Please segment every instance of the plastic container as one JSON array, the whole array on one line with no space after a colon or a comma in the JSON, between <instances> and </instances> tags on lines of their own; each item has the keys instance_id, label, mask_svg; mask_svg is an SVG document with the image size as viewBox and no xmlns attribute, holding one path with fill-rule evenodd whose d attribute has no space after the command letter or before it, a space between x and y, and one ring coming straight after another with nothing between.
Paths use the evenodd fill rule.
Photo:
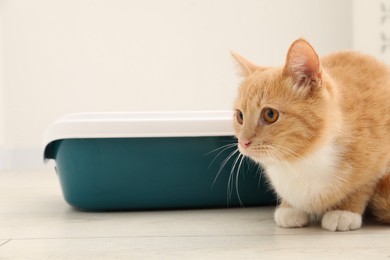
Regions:
<instances>
[{"instance_id":1,"label":"plastic container","mask_svg":"<svg viewBox=\"0 0 390 260\"><path fill-rule=\"evenodd\" d=\"M274 197L265 184L259 167L247 159L237 158L238 153L231 126L232 111L207 111L205 112L166 112L144 113L87 113L67 115L60 118L49 127L45 135L44 152L44 159L54 159L65 200L71 205L79 209L97 211L122 210L140 210L225 207L262 205L274 203Z\"/></svg>"}]
</instances>

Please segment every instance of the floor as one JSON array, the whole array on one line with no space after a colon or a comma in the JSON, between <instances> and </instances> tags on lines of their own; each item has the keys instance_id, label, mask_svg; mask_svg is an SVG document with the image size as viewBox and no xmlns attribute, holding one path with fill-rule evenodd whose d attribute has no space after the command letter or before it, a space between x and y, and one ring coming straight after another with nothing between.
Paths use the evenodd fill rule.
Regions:
<instances>
[{"instance_id":1,"label":"floor","mask_svg":"<svg viewBox=\"0 0 390 260\"><path fill-rule=\"evenodd\" d=\"M138 212L90 213L77 211L68 206L63 200L57 177L53 170L49 169L44 171L34 172L16 172L0 173L0 259L173 259L287 259L378 259L390 259L390 226L383 226L371 223L356 231L344 233L334 233L322 230L318 224L302 229L283 229L276 227L272 219L273 207L197 210Z\"/></svg>"}]
</instances>

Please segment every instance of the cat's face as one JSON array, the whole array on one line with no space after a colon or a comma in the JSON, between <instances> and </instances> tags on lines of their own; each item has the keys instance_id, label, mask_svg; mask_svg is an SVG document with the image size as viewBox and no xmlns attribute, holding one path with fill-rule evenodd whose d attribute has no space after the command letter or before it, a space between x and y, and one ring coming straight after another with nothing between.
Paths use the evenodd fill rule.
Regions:
<instances>
[{"instance_id":1,"label":"cat's face","mask_svg":"<svg viewBox=\"0 0 390 260\"><path fill-rule=\"evenodd\" d=\"M235 109L234 124L235 133L238 140L238 147L241 153L263 164L270 160L286 160L291 161L298 160L315 148L325 136L327 125L331 122L328 118L330 110L330 94L322 80L321 69L317 55L309 44L303 40L298 40L290 48L285 67L281 68L262 68L254 65L236 54L233 54L243 69L245 78L240 87L234 108Z\"/></svg>"}]
</instances>

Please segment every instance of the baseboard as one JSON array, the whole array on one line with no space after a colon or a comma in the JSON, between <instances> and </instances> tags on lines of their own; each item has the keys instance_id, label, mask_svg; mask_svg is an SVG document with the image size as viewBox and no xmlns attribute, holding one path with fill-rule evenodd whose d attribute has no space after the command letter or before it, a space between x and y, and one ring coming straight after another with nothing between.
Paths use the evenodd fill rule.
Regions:
<instances>
[{"instance_id":1,"label":"baseboard","mask_svg":"<svg viewBox=\"0 0 390 260\"><path fill-rule=\"evenodd\" d=\"M0 171L24 170L27 169L43 169L52 166L53 162L44 162L43 157L43 152L42 148L38 147L31 147L27 148L3 149L0 148Z\"/></svg>"}]
</instances>

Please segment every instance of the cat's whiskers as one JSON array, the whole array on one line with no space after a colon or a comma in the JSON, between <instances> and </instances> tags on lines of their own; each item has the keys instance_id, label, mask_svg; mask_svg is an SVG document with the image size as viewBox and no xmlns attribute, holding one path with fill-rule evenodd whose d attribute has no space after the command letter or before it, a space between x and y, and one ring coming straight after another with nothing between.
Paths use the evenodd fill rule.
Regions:
<instances>
[{"instance_id":1,"label":"cat's whiskers","mask_svg":"<svg viewBox=\"0 0 390 260\"><path fill-rule=\"evenodd\" d=\"M220 174L226 165L229 160L238 152L239 152L238 148L237 148L227 156L221 164L220 168L217 173L215 178L214 179L212 186L213 187Z\"/></svg>"},{"instance_id":2,"label":"cat's whiskers","mask_svg":"<svg viewBox=\"0 0 390 260\"><path fill-rule=\"evenodd\" d=\"M272 158L271 152L269 150L265 150L266 154L267 152L268 157ZM281 204L279 202L279 196L277 195L276 197L277 201L277 205ZM273 163L272 159L271 158L270 164L272 165ZM274 166L270 166L272 167Z\"/></svg>"},{"instance_id":3,"label":"cat's whiskers","mask_svg":"<svg viewBox=\"0 0 390 260\"><path fill-rule=\"evenodd\" d=\"M236 192L239 202L242 208L243 206L244 208L243 202L242 204L241 198L239 192L238 186L239 182L239 179L238 179L240 171L243 161L245 157L246 156L242 155L241 158L240 162L238 166L236 177Z\"/></svg>"},{"instance_id":4,"label":"cat's whiskers","mask_svg":"<svg viewBox=\"0 0 390 260\"><path fill-rule=\"evenodd\" d=\"M224 145L223 145L211 151L206 153L207 154L203 154L206 156L215 152L222 149L225 150L227 148L233 147L237 145L237 142L233 142L235 143L231 143ZM220 154L219 152L218 156Z\"/></svg>"},{"instance_id":5,"label":"cat's whiskers","mask_svg":"<svg viewBox=\"0 0 390 260\"><path fill-rule=\"evenodd\" d=\"M229 202L232 198L233 190L235 185L235 188L238 200L241 206L244 207L241 197L239 193L239 175L244 163L246 156L240 152L233 162L232 167L229 174L227 189L227 198ZM235 156L239 149L237 148L231 153L227 156L221 164L220 168L213 182L213 186L228 162ZM209 168L215 160L225 151L238 145L235 143L231 143L233 144L228 144L220 147L208 153L208 154L219 151L218 153L211 163ZM259 172L260 168L256 162L252 161L251 163L257 166L256 174ZM259 186L261 181L261 174L259 174Z\"/></svg>"},{"instance_id":6,"label":"cat's whiskers","mask_svg":"<svg viewBox=\"0 0 390 260\"><path fill-rule=\"evenodd\" d=\"M232 182L232 176L234 176L234 172L237 164L241 156L243 156L240 152L239 154L234 161L232 168L229 175L228 182L228 187L227 192L228 200L231 200L232 193L234 182ZM238 172L237 170L237 174L238 176Z\"/></svg>"},{"instance_id":7,"label":"cat's whiskers","mask_svg":"<svg viewBox=\"0 0 390 260\"><path fill-rule=\"evenodd\" d=\"M235 157L230 171L228 180L227 189L227 197L228 201L231 201L233 192L235 185L235 189L239 203L243 207L244 205L241 199L239 192L239 176L242 166L243 168L244 161L246 157L244 154L240 153L238 148L233 151L223 160L214 180L212 186L214 186L216 181L223 170L229 161L234 157ZM234 143L226 144L211 151L204 155L212 154L210 153L219 152L212 161L209 166L210 167L215 161L219 156L227 150L237 146L237 142ZM254 161L253 164L257 165ZM259 171L259 166L257 172ZM237 152L238 154L236 158L236 157ZM260 183L261 176L259 181Z\"/></svg>"},{"instance_id":8,"label":"cat's whiskers","mask_svg":"<svg viewBox=\"0 0 390 260\"><path fill-rule=\"evenodd\" d=\"M256 172L254 174L259 176L258 187L259 188L260 188L262 177L262 175L263 171L261 166L260 168L260 165L253 160L251 159L246 161L249 161L251 165L248 171L251 171L249 170L253 167L256 167ZM247 158L249 158L248 156Z\"/></svg>"},{"instance_id":9,"label":"cat's whiskers","mask_svg":"<svg viewBox=\"0 0 390 260\"><path fill-rule=\"evenodd\" d=\"M209 165L208 168L212 167L211 166L218 157L225 151L238 145L236 144L238 143L230 143L232 144L227 144L220 147L209 152L205 154L205 156L218 151L219 150L221 150L214 158Z\"/></svg>"},{"instance_id":10,"label":"cat's whiskers","mask_svg":"<svg viewBox=\"0 0 390 260\"><path fill-rule=\"evenodd\" d=\"M248 171L251 172L252 168L254 167L256 168L256 172L252 173L255 175L258 175L259 177L258 187L260 187L262 178L262 168L260 164L248 156L244 155L244 157L248 163L248 167L249 167Z\"/></svg>"},{"instance_id":11,"label":"cat's whiskers","mask_svg":"<svg viewBox=\"0 0 390 260\"><path fill-rule=\"evenodd\" d=\"M274 144L273 145L274 147L279 149L280 150L285 153L292 157L294 158L292 159L304 159L304 157L300 155L296 152L292 150L291 149L280 145Z\"/></svg>"},{"instance_id":12,"label":"cat's whiskers","mask_svg":"<svg viewBox=\"0 0 390 260\"><path fill-rule=\"evenodd\" d=\"M262 145L257 145L251 146L250 151L252 153L258 154L266 156L269 166L273 168L277 174L283 174L283 168L280 162L288 162L287 156L296 160L304 159L303 157L292 150L286 147L278 145L260 144ZM243 205L239 192L239 177L240 171L243 165L243 162L246 156L240 152L234 160L229 174L227 192L227 196L228 200L231 200L234 187L235 185L235 188L238 200L241 206ZM238 148L231 152L228 156L222 163L220 168L214 180L213 185L214 185L221 172L228 162L230 160L239 152ZM211 163L210 165L225 151L238 145L236 143L232 143L230 144L224 145L208 153L208 154L219 151L218 153ZM300 178L299 174L295 171L291 171L290 174L293 174L294 178L305 186L310 188L310 186L304 179ZM281 178L286 191L289 193L288 184L283 178ZM285 164L289 167L292 167L287 163ZM311 168L313 166L309 165L307 166ZM259 182L262 180L260 178ZM287 194L290 196L292 194Z\"/></svg>"}]
</instances>

